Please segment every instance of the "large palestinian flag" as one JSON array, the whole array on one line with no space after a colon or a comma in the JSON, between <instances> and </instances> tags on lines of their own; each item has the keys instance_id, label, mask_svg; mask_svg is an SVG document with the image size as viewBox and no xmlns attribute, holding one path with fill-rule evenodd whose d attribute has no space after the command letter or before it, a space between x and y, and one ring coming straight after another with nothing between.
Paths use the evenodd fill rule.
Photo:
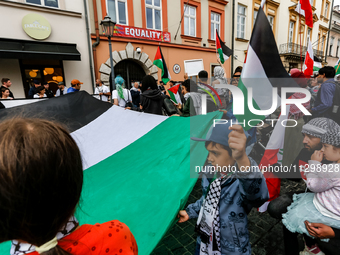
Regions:
<instances>
[{"instance_id":1,"label":"large palestinian flag","mask_svg":"<svg viewBox=\"0 0 340 255\"><path fill-rule=\"evenodd\" d=\"M272 109L271 113L280 106L281 102L280 97L281 87L299 87L290 76L289 76L282 63L271 27L265 14L260 7L248 48L246 61L244 65L240 80L237 87L243 92L244 98L244 114L239 116L236 112L239 108L234 108L234 114L238 120L238 121L246 124L245 130L248 130L252 127L247 124L249 120L254 120L264 119L266 117L254 111L257 110L267 110ZM278 88L277 99L277 105L273 104L273 88ZM248 94L252 91L252 100L248 101ZM249 125L256 125L255 120ZM235 102L235 94L234 96L234 104Z\"/></svg>"},{"instance_id":2,"label":"large palestinian flag","mask_svg":"<svg viewBox=\"0 0 340 255\"><path fill-rule=\"evenodd\" d=\"M3 100L4 105L11 108L0 110L0 121L13 116L35 117L58 121L67 126L81 151L84 169L84 183L80 207L76 214L77 219L83 224L102 223L113 219L117 219L127 224L136 238L140 254L145 255L150 254L160 240L175 221L178 211L183 208L192 189L197 180L190 173L190 161L197 162L197 165L203 165L207 155L203 143L190 144L190 132L194 132L193 136L204 137L210 126L201 123L212 123L212 119L221 119L221 113L213 113L189 118L160 116L131 111L97 100L85 92L75 92L60 97L43 100ZM0 254L9 254L10 242L0 244Z\"/></svg>"},{"instance_id":3,"label":"large palestinian flag","mask_svg":"<svg viewBox=\"0 0 340 255\"><path fill-rule=\"evenodd\" d=\"M218 34L218 32L216 29L216 50L221 63L224 64L225 61L228 60L231 55L232 55L233 51L224 44Z\"/></svg>"},{"instance_id":4,"label":"large palestinian flag","mask_svg":"<svg viewBox=\"0 0 340 255\"><path fill-rule=\"evenodd\" d=\"M161 48L162 47L158 46L157 50L153 64L155 65L162 70L162 82L163 80L164 84L167 84L170 79L171 81L171 77L166 64L162 53Z\"/></svg>"}]
</instances>

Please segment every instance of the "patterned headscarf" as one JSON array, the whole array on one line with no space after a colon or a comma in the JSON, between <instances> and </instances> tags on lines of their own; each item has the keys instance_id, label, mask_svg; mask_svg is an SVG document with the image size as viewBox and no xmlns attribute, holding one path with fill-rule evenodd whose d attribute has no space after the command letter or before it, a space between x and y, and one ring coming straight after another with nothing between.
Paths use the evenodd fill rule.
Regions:
<instances>
[{"instance_id":1,"label":"patterned headscarf","mask_svg":"<svg viewBox=\"0 0 340 255\"><path fill-rule=\"evenodd\" d=\"M307 124L303 125L302 130L301 132L318 138L322 138L325 134L330 132L331 130L335 130L337 125L333 120L323 117L318 117L320 118L315 118L309 121Z\"/></svg>"},{"instance_id":2,"label":"patterned headscarf","mask_svg":"<svg viewBox=\"0 0 340 255\"><path fill-rule=\"evenodd\" d=\"M214 69L214 78L217 79L221 80L222 82L223 83L228 84L228 82L226 78L224 76L225 73L222 67L218 66L217 65Z\"/></svg>"},{"instance_id":3,"label":"patterned headscarf","mask_svg":"<svg viewBox=\"0 0 340 255\"><path fill-rule=\"evenodd\" d=\"M115 78L115 80L116 88L119 96L121 99L125 99L124 96L123 92L123 88L125 88L125 83L123 78L119 75Z\"/></svg>"}]
</instances>

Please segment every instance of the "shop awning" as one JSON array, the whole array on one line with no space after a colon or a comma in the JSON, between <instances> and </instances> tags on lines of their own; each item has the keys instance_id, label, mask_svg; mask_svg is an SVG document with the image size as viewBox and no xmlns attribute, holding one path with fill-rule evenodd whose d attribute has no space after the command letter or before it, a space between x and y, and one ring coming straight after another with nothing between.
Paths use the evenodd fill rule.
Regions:
<instances>
[{"instance_id":1,"label":"shop awning","mask_svg":"<svg viewBox=\"0 0 340 255\"><path fill-rule=\"evenodd\" d=\"M65 60L81 60L81 55L77 49L75 44L60 43L42 42L31 41L0 38L0 58L11 59L42 59Z\"/></svg>"}]
</instances>

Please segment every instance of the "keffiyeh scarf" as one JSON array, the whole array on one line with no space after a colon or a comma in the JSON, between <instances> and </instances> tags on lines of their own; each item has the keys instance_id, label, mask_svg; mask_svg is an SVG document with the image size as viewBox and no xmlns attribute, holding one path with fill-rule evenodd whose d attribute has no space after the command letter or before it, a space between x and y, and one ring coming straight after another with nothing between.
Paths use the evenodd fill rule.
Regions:
<instances>
[{"instance_id":1,"label":"keffiyeh scarf","mask_svg":"<svg viewBox=\"0 0 340 255\"><path fill-rule=\"evenodd\" d=\"M196 231L199 233L201 238L200 255L206 254L221 255L220 234L220 222L219 211L218 207L220 199L221 193L221 186L228 178L221 177L216 179L210 184L208 193L201 209L199 215L196 227Z\"/></svg>"},{"instance_id":2,"label":"keffiyeh scarf","mask_svg":"<svg viewBox=\"0 0 340 255\"><path fill-rule=\"evenodd\" d=\"M10 252L11 255L23 255L35 252L35 246L27 243L22 243L16 240L13 240ZM79 222L77 220L73 215L68 221L66 225L57 233L57 239L59 240L70 234L72 232L79 226Z\"/></svg>"}]
</instances>

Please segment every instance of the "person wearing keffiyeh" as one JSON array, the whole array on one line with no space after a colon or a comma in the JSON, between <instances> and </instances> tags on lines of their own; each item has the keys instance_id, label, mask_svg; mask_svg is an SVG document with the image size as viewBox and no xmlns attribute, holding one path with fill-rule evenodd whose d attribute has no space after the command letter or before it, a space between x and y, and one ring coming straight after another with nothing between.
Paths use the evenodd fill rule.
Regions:
<instances>
[{"instance_id":1,"label":"person wearing keffiyeh","mask_svg":"<svg viewBox=\"0 0 340 255\"><path fill-rule=\"evenodd\" d=\"M268 191L265 180L255 161L247 156L245 150L247 138L243 130L242 126L218 123L211 127L207 135L206 139L192 138L192 140L205 142L205 146L209 153L208 157L209 165L219 171L217 175L209 179L207 175L202 175L203 196L199 200L194 203L189 205L185 210L181 210L178 215L179 223L184 222L192 218L198 218L195 231L199 233L195 255L203 254L216 255L226 254L231 255L251 255L251 248L249 238L248 224L247 215L250 211L252 207L259 207L269 199Z\"/></svg>"}]
</instances>

